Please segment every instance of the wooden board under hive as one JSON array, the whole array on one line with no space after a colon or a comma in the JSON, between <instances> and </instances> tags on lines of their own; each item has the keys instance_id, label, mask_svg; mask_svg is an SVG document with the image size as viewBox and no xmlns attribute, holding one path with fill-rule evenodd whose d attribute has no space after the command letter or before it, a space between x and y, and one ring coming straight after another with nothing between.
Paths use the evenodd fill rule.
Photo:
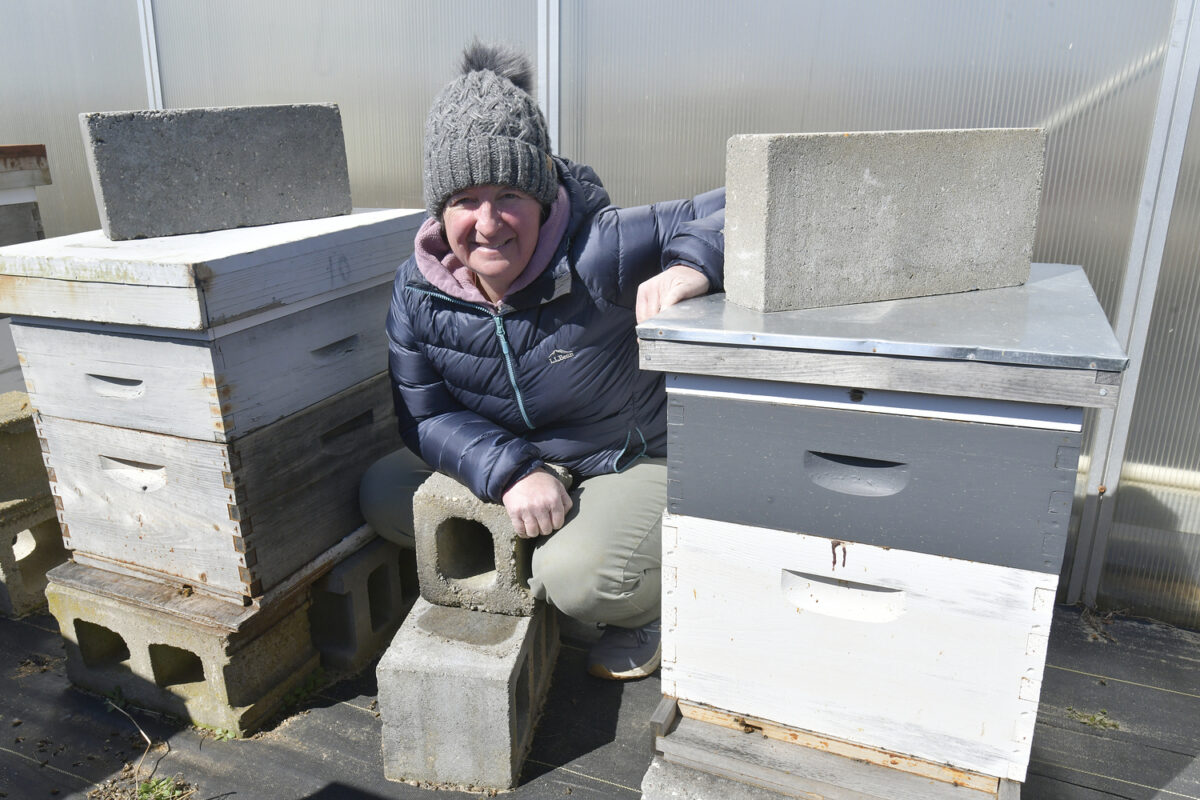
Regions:
<instances>
[{"instance_id":1,"label":"wooden board under hive","mask_svg":"<svg viewBox=\"0 0 1200 800\"><path fill-rule=\"evenodd\" d=\"M267 592L361 525L358 503L358 480L374 460L400 446L387 374L380 374L323 401L229 443L216 443L41 415L36 420L65 541L77 562L157 577L237 602Z\"/></svg>"}]
</instances>

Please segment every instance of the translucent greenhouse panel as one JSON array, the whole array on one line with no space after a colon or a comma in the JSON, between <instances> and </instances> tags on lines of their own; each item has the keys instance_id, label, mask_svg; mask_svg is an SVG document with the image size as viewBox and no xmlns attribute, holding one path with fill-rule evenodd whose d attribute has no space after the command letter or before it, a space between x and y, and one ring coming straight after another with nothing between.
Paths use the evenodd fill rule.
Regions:
<instances>
[{"instance_id":1,"label":"translucent greenhouse panel","mask_svg":"<svg viewBox=\"0 0 1200 800\"><path fill-rule=\"evenodd\" d=\"M1134 613L1200 629L1200 355L1200 116L1193 111L1171 218L1133 413L1098 600L1105 608L1129 608Z\"/></svg>"},{"instance_id":2,"label":"translucent greenhouse panel","mask_svg":"<svg viewBox=\"0 0 1200 800\"><path fill-rule=\"evenodd\" d=\"M263 0L249 4L238 0L156 0L155 9L164 105L169 108L334 101L341 109L353 199L357 207L421 207L421 160L424 119L435 93L456 74L459 55L473 37L512 44L536 58L536 0L497 3L486 0L369 0L339 4L324 0Z\"/></svg>"},{"instance_id":3,"label":"translucent greenhouse panel","mask_svg":"<svg viewBox=\"0 0 1200 800\"><path fill-rule=\"evenodd\" d=\"M720 0L604 1L563 4L562 152L595 167L620 205L689 195L724 183L724 141L735 133L1038 126L1049 129L1046 175L1034 259L1083 265L1111 319L1118 296L1137 202L1172 7L1170 0L1132 4L1119 0L1056 2L963 3L956 0L931 0L903 2L786 0L734 4Z\"/></svg>"},{"instance_id":4,"label":"translucent greenhouse panel","mask_svg":"<svg viewBox=\"0 0 1200 800\"><path fill-rule=\"evenodd\" d=\"M0 144L45 144L53 183L34 190L48 238L100 227L86 163L78 116L82 112L140 109L147 108L147 94L136 0L100 3L66 0L12 0L3 4L0 32Z\"/></svg>"}]
</instances>

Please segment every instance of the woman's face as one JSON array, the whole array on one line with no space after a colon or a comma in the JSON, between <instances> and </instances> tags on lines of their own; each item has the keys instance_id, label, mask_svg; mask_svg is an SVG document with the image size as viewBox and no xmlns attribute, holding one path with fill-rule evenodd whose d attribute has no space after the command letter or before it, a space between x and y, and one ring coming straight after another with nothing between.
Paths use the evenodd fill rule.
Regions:
<instances>
[{"instance_id":1,"label":"woman's face","mask_svg":"<svg viewBox=\"0 0 1200 800\"><path fill-rule=\"evenodd\" d=\"M493 301L498 300L529 263L537 244L541 213L541 207L537 200L523 191L507 186L484 185L467 188L451 196L443 211L443 226L448 244L457 258L478 276L482 289Z\"/></svg>"}]
</instances>

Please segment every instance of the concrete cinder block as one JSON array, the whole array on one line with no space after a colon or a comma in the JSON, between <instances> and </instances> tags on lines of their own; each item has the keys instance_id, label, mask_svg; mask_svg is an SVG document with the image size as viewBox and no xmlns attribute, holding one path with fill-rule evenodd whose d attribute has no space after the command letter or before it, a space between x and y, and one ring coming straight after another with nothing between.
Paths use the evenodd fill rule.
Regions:
<instances>
[{"instance_id":1,"label":"concrete cinder block","mask_svg":"<svg viewBox=\"0 0 1200 800\"><path fill-rule=\"evenodd\" d=\"M15 391L0 394L0 503L51 495L47 474L33 420L33 410L24 392Z\"/></svg>"},{"instance_id":2,"label":"concrete cinder block","mask_svg":"<svg viewBox=\"0 0 1200 800\"><path fill-rule=\"evenodd\" d=\"M0 206L0 246L8 245L37 240L44 238L44 230L37 201L32 202L14 203Z\"/></svg>"},{"instance_id":3,"label":"concrete cinder block","mask_svg":"<svg viewBox=\"0 0 1200 800\"><path fill-rule=\"evenodd\" d=\"M40 446L32 417L33 413L25 393L15 391L0 394L0 615L22 616L45 606L46 573L67 558Z\"/></svg>"},{"instance_id":4,"label":"concrete cinder block","mask_svg":"<svg viewBox=\"0 0 1200 800\"><path fill-rule=\"evenodd\" d=\"M415 575L404 576L403 549L391 542L377 537L339 563L313 586L310 621L314 644L320 653L323 666L349 673L357 673L387 646L404 617L404 585L407 579L415 582Z\"/></svg>"},{"instance_id":5,"label":"concrete cinder block","mask_svg":"<svg viewBox=\"0 0 1200 800\"><path fill-rule=\"evenodd\" d=\"M1028 279L1043 173L1045 136L1040 129L980 129L819 134L769 134L732 136L727 145L727 182L725 287L728 301L760 311L779 311L903 298L1018 285Z\"/></svg>"},{"instance_id":6,"label":"concrete cinder block","mask_svg":"<svg viewBox=\"0 0 1200 800\"><path fill-rule=\"evenodd\" d=\"M433 605L419 598L377 667L378 699L383 724L382 743L385 777L392 780L451 787L510 788L518 780L550 682L559 647L556 615L542 603L532 616L520 617Z\"/></svg>"},{"instance_id":7,"label":"concrete cinder block","mask_svg":"<svg viewBox=\"0 0 1200 800\"><path fill-rule=\"evenodd\" d=\"M101 693L118 692L131 703L244 737L281 708L289 693L300 687L320 663L311 641L305 596L300 595L272 607L237 609L226 603L159 582L148 581L69 562L49 572L46 596L65 641L68 677L75 685Z\"/></svg>"},{"instance_id":8,"label":"concrete cinder block","mask_svg":"<svg viewBox=\"0 0 1200 800\"><path fill-rule=\"evenodd\" d=\"M46 605L45 592L48 571L67 560L68 555L64 545L52 498L48 495L16 500L0 501L0 615L19 617L37 611Z\"/></svg>"},{"instance_id":9,"label":"concrete cinder block","mask_svg":"<svg viewBox=\"0 0 1200 800\"><path fill-rule=\"evenodd\" d=\"M348 214L351 208L347 163L339 108L332 104L182 109L80 114L80 123L102 227L109 239L120 240L210 231Z\"/></svg>"},{"instance_id":10,"label":"concrete cinder block","mask_svg":"<svg viewBox=\"0 0 1200 800\"><path fill-rule=\"evenodd\" d=\"M528 587L532 552L531 540L517 537L504 506L480 501L464 486L446 475L434 473L420 486L413 498L414 529L421 596L431 603L510 615L527 615L534 612L536 605Z\"/></svg>"}]
</instances>

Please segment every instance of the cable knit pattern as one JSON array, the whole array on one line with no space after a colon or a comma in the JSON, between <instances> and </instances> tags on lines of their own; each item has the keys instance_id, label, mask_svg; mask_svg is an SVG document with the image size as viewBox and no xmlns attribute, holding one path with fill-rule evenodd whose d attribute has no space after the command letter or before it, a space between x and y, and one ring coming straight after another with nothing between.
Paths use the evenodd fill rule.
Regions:
<instances>
[{"instance_id":1,"label":"cable knit pattern","mask_svg":"<svg viewBox=\"0 0 1200 800\"><path fill-rule=\"evenodd\" d=\"M475 45L464 61L465 74L450 82L435 99L426 121L424 143L424 200L430 213L439 218L450 195L474 185L508 185L526 192L547 207L557 194L557 175L551 156L551 144L544 116L529 92L495 69L502 69L525 83L530 68L526 59L502 48ZM514 64L526 73L511 73Z\"/></svg>"}]
</instances>

